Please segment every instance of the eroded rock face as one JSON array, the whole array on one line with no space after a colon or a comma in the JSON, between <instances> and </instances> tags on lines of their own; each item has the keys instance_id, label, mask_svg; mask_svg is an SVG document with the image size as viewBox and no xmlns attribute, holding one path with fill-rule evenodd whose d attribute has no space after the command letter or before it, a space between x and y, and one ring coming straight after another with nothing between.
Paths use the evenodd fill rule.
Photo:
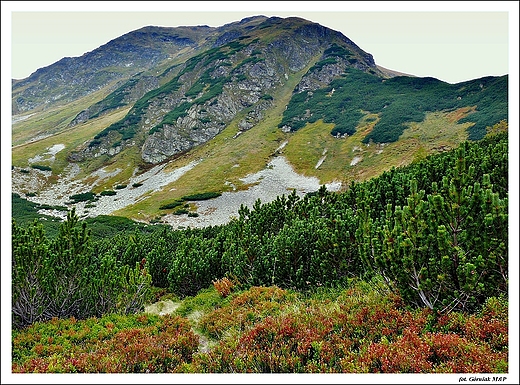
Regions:
<instances>
[{"instance_id":1,"label":"eroded rock face","mask_svg":"<svg viewBox=\"0 0 520 385\"><path fill-rule=\"evenodd\" d=\"M106 129L90 142L70 155L69 160L78 161L106 154L111 156L130 146L140 146L142 159L146 162L157 163L211 140L241 114L241 118L236 121L239 133L254 128L265 115L265 111L277 103L273 96L293 75L304 76L293 92L311 91L323 87L342 74L347 66L357 66L362 69L376 68L372 58L340 33L299 18L258 18L235 23L228 28L221 28L212 48L189 59L177 69L177 74L158 87L156 78L136 78L133 83L122 86L106 99L77 115L76 121L81 122L114 105L128 103L133 99L137 100L126 117ZM335 51L348 52L348 56L329 60ZM304 73L311 63L328 60Z\"/></svg>"},{"instance_id":2,"label":"eroded rock face","mask_svg":"<svg viewBox=\"0 0 520 385\"><path fill-rule=\"evenodd\" d=\"M197 117L199 114L197 106L193 106L189 111L187 116L178 119L174 125L165 125L160 131L148 136L143 145L141 152L143 160L150 163L158 163L166 159L171 156L188 150L195 146L206 142L217 135L223 129L214 124L201 125Z\"/></svg>"},{"instance_id":3,"label":"eroded rock face","mask_svg":"<svg viewBox=\"0 0 520 385\"><path fill-rule=\"evenodd\" d=\"M141 76L137 77L133 77L115 90L106 98L82 111L69 123L68 127L72 127L85 122L90 119L103 115L117 108L129 105L142 97L149 91L153 90L159 86L159 82L157 77L149 76Z\"/></svg>"}]
</instances>

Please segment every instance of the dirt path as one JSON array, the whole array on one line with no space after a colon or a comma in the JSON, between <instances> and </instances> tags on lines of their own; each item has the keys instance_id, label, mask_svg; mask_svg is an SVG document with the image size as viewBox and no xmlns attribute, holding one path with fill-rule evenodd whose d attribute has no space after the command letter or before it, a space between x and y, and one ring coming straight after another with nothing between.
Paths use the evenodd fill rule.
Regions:
<instances>
[{"instance_id":1,"label":"dirt path","mask_svg":"<svg viewBox=\"0 0 520 385\"><path fill-rule=\"evenodd\" d=\"M181 302L175 302L171 300L164 300L145 306L145 313L156 314L161 316L174 313L177 308L181 305ZM203 335L196 330L193 326L197 325L198 321L202 315L202 313L197 311L188 315L187 319L189 320L192 325L192 330L199 338L199 342L198 353L207 353L210 349L210 341Z\"/></svg>"}]
</instances>

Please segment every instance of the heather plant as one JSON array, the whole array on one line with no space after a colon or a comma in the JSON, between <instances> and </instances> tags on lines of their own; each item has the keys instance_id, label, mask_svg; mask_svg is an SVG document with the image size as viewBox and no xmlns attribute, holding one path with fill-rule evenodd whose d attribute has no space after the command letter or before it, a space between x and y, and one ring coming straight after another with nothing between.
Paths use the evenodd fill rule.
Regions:
<instances>
[{"instance_id":1,"label":"heather plant","mask_svg":"<svg viewBox=\"0 0 520 385\"><path fill-rule=\"evenodd\" d=\"M213 285L215 288L223 298L225 298L231 293L235 286L234 282L225 276L224 278L212 281Z\"/></svg>"},{"instance_id":2,"label":"heather plant","mask_svg":"<svg viewBox=\"0 0 520 385\"><path fill-rule=\"evenodd\" d=\"M43 323L36 323L23 330L13 332L13 357L12 372L17 373L170 373L178 371L183 364L191 360L198 347L198 338L193 332L187 320L176 316L159 316L147 314L129 316L111 315L100 318L91 318L81 321L74 318L60 320L56 319Z\"/></svg>"},{"instance_id":3,"label":"heather plant","mask_svg":"<svg viewBox=\"0 0 520 385\"><path fill-rule=\"evenodd\" d=\"M359 281L338 295L334 295L327 299L322 296L305 300L301 297L282 308L275 308L259 318L249 306L255 302L255 308L263 307L263 303L250 299L260 288L244 292L222 306L204 317L201 323L208 327L217 325L217 319L221 322L220 342L207 353L195 355L188 370L207 373L299 373L456 373L461 372L484 373L507 373L507 331L507 308L505 300L496 298L489 299L479 314L471 315L453 312L448 315L440 315L428 309L411 309L406 307L402 299L381 287Z\"/></svg>"},{"instance_id":4,"label":"heather plant","mask_svg":"<svg viewBox=\"0 0 520 385\"><path fill-rule=\"evenodd\" d=\"M234 329L241 331L257 322L267 316L276 314L282 311L290 305L298 296L274 286L270 287L253 287L244 292L238 293L227 298L226 305L207 313L200 319L199 326L204 333L213 338L220 338L224 333Z\"/></svg>"},{"instance_id":5,"label":"heather plant","mask_svg":"<svg viewBox=\"0 0 520 385\"><path fill-rule=\"evenodd\" d=\"M143 314L126 316L116 314L82 320L55 318L47 322L37 322L22 330L13 330L13 372L154 373L385 373L508 373L508 304L504 298L489 298L479 311L471 315L459 312L440 314L426 308L410 309L400 297L390 292L379 282L352 281L349 288L341 290L324 290L304 296L274 287L257 287L233 293L224 300L213 286L183 301L184 314L202 311L206 314L199 319L197 329L215 339L209 350L197 350L201 339L194 333L188 320L179 316Z\"/></svg>"},{"instance_id":6,"label":"heather plant","mask_svg":"<svg viewBox=\"0 0 520 385\"><path fill-rule=\"evenodd\" d=\"M183 317L189 317L193 313L197 312L204 313L210 313L214 310L222 306L223 302L229 299L223 299L221 295L217 292L213 286L201 290L194 296L184 297L179 307L177 309L175 313Z\"/></svg>"}]
</instances>

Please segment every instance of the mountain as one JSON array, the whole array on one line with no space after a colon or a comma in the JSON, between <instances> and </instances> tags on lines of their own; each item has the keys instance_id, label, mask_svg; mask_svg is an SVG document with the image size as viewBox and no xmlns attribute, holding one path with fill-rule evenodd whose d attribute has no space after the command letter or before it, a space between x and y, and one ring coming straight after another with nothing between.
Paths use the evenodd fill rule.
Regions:
<instances>
[{"instance_id":1,"label":"mountain","mask_svg":"<svg viewBox=\"0 0 520 385\"><path fill-rule=\"evenodd\" d=\"M403 165L432 153L452 148L466 139L479 140L485 135L486 128L507 119L507 77L488 77L452 85L436 79L410 76L375 65L374 58L341 33L304 19L256 16L215 28L206 26L166 28L150 26L128 33L78 58L65 58L50 66L40 69L25 79L13 81L13 191L34 201L61 208L75 206L85 215L115 213L137 219L190 225L203 223L202 203L184 203L186 209L178 215L177 202L196 201L183 198L207 193L226 194L214 200L235 197L232 212L223 214L223 222L232 216L238 202L251 204L257 198L269 200L294 188L303 193L316 190L322 183L333 189L346 188L351 181L370 178L391 167ZM218 211L210 203L205 209L206 213ZM193 213L190 220L181 213Z\"/></svg>"}]
</instances>

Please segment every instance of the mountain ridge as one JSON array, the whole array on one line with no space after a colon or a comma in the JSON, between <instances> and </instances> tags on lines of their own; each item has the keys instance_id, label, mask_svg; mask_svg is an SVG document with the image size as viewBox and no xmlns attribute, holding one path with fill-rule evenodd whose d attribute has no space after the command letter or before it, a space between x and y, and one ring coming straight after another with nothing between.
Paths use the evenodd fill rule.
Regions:
<instances>
[{"instance_id":1,"label":"mountain ridge","mask_svg":"<svg viewBox=\"0 0 520 385\"><path fill-rule=\"evenodd\" d=\"M374 58L341 33L304 19L255 16L221 26L144 27L115 39L75 60L66 57L56 63L55 69L74 62L69 71L53 71L52 64L24 79L13 83L13 149L13 191L34 201L53 199L68 207L80 207L83 215L95 215L95 206L123 198L123 191L139 189L140 195L114 213L146 221L182 218L159 208L185 195L214 191L230 193L251 189L247 177L268 169L274 160L285 159L296 174L317 179L318 183L345 189L352 180L364 179L389 169L456 146L466 139L477 140L484 136L486 127L507 119L507 77L488 77L451 85L436 79L411 76L376 65ZM149 186L149 191L132 185L146 182L142 175L158 166L166 174L194 164L179 178L163 185ZM92 191L96 199L73 203L68 197ZM286 174L288 192L295 186ZM197 204L191 204L190 210L197 210Z\"/></svg>"}]
</instances>

